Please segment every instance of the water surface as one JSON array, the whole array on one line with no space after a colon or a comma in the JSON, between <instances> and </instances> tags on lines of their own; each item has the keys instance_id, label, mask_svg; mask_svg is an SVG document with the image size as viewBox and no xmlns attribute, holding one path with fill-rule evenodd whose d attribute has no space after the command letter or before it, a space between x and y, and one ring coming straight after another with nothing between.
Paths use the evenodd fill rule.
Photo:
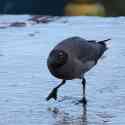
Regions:
<instances>
[{"instance_id":1,"label":"water surface","mask_svg":"<svg viewBox=\"0 0 125 125\"><path fill-rule=\"evenodd\" d=\"M125 125L125 83L124 85L125 78L125 37L124 33L125 25L125 17L113 18L91 17L72 17L70 18L61 18L53 22L45 24L41 24L18 28L16 27L11 27L3 29L0 29L0 125ZM46 66L46 61L48 54L53 47L62 40L66 38L72 36L80 36L86 39L93 40L101 40L111 38L111 42L112 46L105 54L105 58L99 61L98 65L86 74L87 86L87 95L88 103L86 109L80 104L76 104L77 100L81 98L82 94L81 80L76 80L68 81L59 91L59 97L57 101L52 100L48 102L44 101L46 97L53 87L54 87L61 81L51 76ZM0 22L9 22L20 20L25 20L30 16L6 16L0 16Z\"/></svg>"}]
</instances>

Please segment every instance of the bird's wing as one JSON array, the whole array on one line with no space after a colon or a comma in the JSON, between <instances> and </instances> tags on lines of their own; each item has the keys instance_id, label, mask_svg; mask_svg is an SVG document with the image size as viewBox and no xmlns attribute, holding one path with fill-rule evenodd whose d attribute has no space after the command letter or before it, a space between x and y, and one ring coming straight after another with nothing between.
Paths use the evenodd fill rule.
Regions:
<instances>
[{"instance_id":1,"label":"bird's wing","mask_svg":"<svg viewBox=\"0 0 125 125\"><path fill-rule=\"evenodd\" d=\"M94 42L95 44L96 40L88 40L88 42L92 42L93 43Z\"/></svg>"},{"instance_id":2,"label":"bird's wing","mask_svg":"<svg viewBox=\"0 0 125 125\"><path fill-rule=\"evenodd\" d=\"M89 43L84 43L84 45L81 45L79 48L79 54L78 52L79 58L83 63L87 61L93 61L97 62L98 58L100 54L100 45L97 44L99 43L93 43L87 42Z\"/></svg>"}]
</instances>

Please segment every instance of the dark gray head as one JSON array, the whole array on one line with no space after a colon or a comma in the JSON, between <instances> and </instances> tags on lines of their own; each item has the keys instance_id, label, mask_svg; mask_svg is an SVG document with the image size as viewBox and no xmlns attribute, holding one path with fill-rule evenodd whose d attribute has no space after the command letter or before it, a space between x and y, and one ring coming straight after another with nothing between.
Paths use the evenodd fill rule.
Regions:
<instances>
[{"instance_id":1,"label":"dark gray head","mask_svg":"<svg viewBox=\"0 0 125 125\"><path fill-rule=\"evenodd\" d=\"M58 68L62 66L67 62L68 58L68 54L62 50L52 50L48 58L47 62L48 68Z\"/></svg>"}]
</instances>

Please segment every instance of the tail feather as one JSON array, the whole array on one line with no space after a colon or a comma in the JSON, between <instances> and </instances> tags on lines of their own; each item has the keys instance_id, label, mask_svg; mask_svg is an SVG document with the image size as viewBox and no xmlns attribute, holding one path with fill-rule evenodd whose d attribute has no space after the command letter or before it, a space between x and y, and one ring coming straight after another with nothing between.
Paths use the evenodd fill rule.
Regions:
<instances>
[{"instance_id":1,"label":"tail feather","mask_svg":"<svg viewBox=\"0 0 125 125\"><path fill-rule=\"evenodd\" d=\"M106 45L104 46L108 49L109 48L111 44L108 42L106 41L112 40L110 38L108 39L97 42L103 45Z\"/></svg>"},{"instance_id":2,"label":"tail feather","mask_svg":"<svg viewBox=\"0 0 125 125\"><path fill-rule=\"evenodd\" d=\"M104 42L104 43L112 39L109 39L111 38L104 40L98 42Z\"/></svg>"}]
</instances>

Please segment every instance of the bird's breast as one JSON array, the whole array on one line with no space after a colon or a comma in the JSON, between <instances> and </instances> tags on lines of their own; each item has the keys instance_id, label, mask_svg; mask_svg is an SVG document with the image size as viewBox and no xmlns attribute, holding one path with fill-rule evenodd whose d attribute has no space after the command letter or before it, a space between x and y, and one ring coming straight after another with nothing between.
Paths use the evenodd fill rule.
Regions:
<instances>
[{"instance_id":1,"label":"bird's breast","mask_svg":"<svg viewBox=\"0 0 125 125\"><path fill-rule=\"evenodd\" d=\"M67 63L63 65L63 66L58 68L48 67L48 68L52 75L60 79L70 80L75 78L74 72L75 73L74 69L74 65L68 62Z\"/></svg>"}]
</instances>

